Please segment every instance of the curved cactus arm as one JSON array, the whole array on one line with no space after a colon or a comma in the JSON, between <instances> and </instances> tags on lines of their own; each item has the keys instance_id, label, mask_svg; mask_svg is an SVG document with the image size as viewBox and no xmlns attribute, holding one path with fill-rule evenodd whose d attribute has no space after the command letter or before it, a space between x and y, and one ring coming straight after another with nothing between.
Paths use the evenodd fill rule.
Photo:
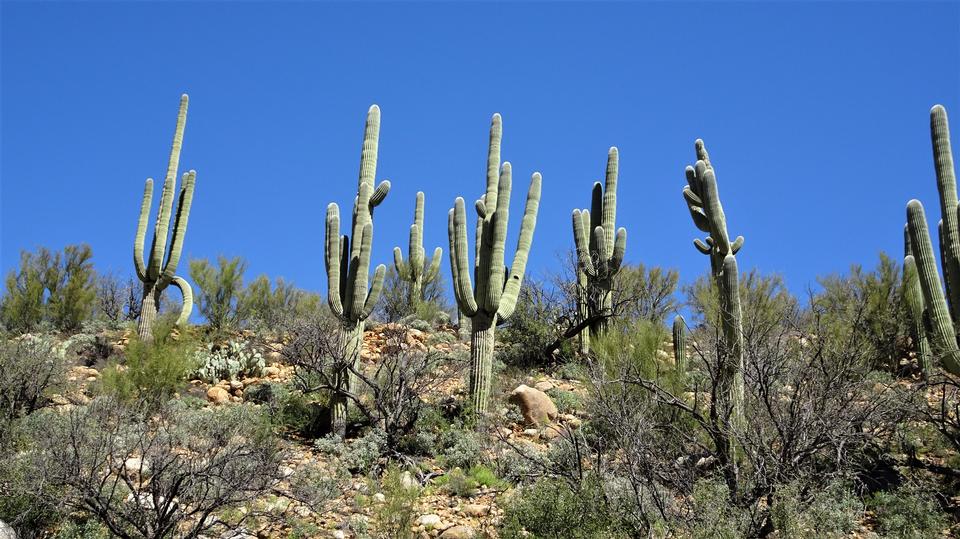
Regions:
<instances>
[{"instance_id":1,"label":"curved cactus arm","mask_svg":"<svg viewBox=\"0 0 960 539\"><path fill-rule=\"evenodd\" d=\"M340 221L338 204L332 203L327 206L326 221L325 248L325 264L328 281L328 303L333 313L339 317L343 316L343 306L341 298L341 284L342 256L347 253L341 253Z\"/></svg>"},{"instance_id":2,"label":"curved cactus arm","mask_svg":"<svg viewBox=\"0 0 960 539\"><path fill-rule=\"evenodd\" d=\"M193 297L192 288L186 280L178 276L172 276L170 283L179 289L181 292L183 300L181 311L176 322L177 326L185 326L187 323L192 312L193 304Z\"/></svg>"},{"instance_id":3,"label":"curved cactus arm","mask_svg":"<svg viewBox=\"0 0 960 539\"><path fill-rule=\"evenodd\" d=\"M703 206L703 195L701 179L697 174L696 170L693 166L687 165L684 171L688 186L691 192L696 198L697 202L696 206Z\"/></svg>"},{"instance_id":4,"label":"curved cactus arm","mask_svg":"<svg viewBox=\"0 0 960 539\"><path fill-rule=\"evenodd\" d=\"M590 245L589 233L584 225L589 221L589 213L585 210L583 211L575 209L572 214L572 223L577 260L580 271L589 276L594 277L597 275L595 266L592 259L589 249Z\"/></svg>"},{"instance_id":5,"label":"curved cactus arm","mask_svg":"<svg viewBox=\"0 0 960 539\"><path fill-rule=\"evenodd\" d=\"M703 203L699 196L695 194L689 185L684 187L682 193L684 198L688 205L699 208L703 206Z\"/></svg>"},{"instance_id":6,"label":"curved cactus arm","mask_svg":"<svg viewBox=\"0 0 960 539\"><path fill-rule=\"evenodd\" d=\"M602 223L605 233L606 251L609 253L614 251L616 238L618 231L616 226L618 170L619 164L618 148L612 146L608 151L603 200L603 208Z\"/></svg>"},{"instance_id":7,"label":"curved cactus arm","mask_svg":"<svg viewBox=\"0 0 960 539\"><path fill-rule=\"evenodd\" d=\"M489 274L486 283L486 299L483 304L483 308L490 312L497 312L503 293L505 274L505 244L509 220L509 208L512 185L512 168L509 162L504 162L501 168L501 173L498 185L497 206L491 220L492 239L487 260L487 270L483 272Z\"/></svg>"},{"instance_id":8,"label":"curved cactus arm","mask_svg":"<svg viewBox=\"0 0 960 539\"><path fill-rule=\"evenodd\" d=\"M442 256L442 250L440 247L436 247L428 265L428 269L424 278L427 283L436 279L439 273Z\"/></svg>"},{"instance_id":9,"label":"curved cactus arm","mask_svg":"<svg viewBox=\"0 0 960 539\"><path fill-rule=\"evenodd\" d=\"M187 229L197 173L193 169L183 175L181 188L170 246L168 257L161 276L161 281L170 282L173 278L180 260L184 239Z\"/></svg>"},{"instance_id":10,"label":"curved cactus arm","mask_svg":"<svg viewBox=\"0 0 960 539\"><path fill-rule=\"evenodd\" d=\"M703 183L703 191L705 207L704 212L708 219L710 224L710 233L722 254L729 254L730 250L730 241L727 232L725 217L719 195L715 175L712 168L707 168L702 171ZM701 167L707 167L703 161L698 161L697 166L698 175L701 171Z\"/></svg>"},{"instance_id":11,"label":"curved cactus arm","mask_svg":"<svg viewBox=\"0 0 960 539\"><path fill-rule=\"evenodd\" d=\"M907 206L907 220L910 240L917 266L921 288L930 321L932 335L936 351L947 370L954 374L960 374L960 362L958 362L958 348L953 324L941 286L923 206L918 200L911 200Z\"/></svg>"},{"instance_id":12,"label":"curved cactus arm","mask_svg":"<svg viewBox=\"0 0 960 539\"><path fill-rule=\"evenodd\" d=\"M455 203L455 207L448 212L448 232L450 248L450 260L455 296L460 309L465 316L472 318L477 312L478 307L473 294L473 287L471 282L468 255L469 248L466 235L466 217L463 199L458 197Z\"/></svg>"},{"instance_id":13,"label":"curved cactus arm","mask_svg":"<svg viewBox=\"0 0 960 539\"><path fill-rule=\"evenodd\" d=\"M712 255L712 248L706 244L698 238L694 238L693 242L696 248L700 252L705 255Z\"/></svg>"},{"instance_id":14,"label":"curved cactus arm","mask_svg":"<svg viewBox=\"0 0 960 539\"><path fill-rule=\"evenodd\" d=\"M400 278L405 280L409 279L408 266L403 260L402 252L399 247L395 247L393 251L394 259L394 265L397 273Z\"/></svg>"},{"instance_id":15,"label":"curved cactus arm","mask_svg":"<svg viewBox=\"0 0 960 539\"><path fill-rule=\"evenodd\" d=\"M145 183L134 246L134 261L136 274L141 281L147 281L147 270L144 258L144 247L146 231L152 202L153 180L149 177Z\"/></svg>"},{"instance_id":16,"label":"curved cactus arm","mask_svg":"<svg viewBox=\"0 0 960 539\"><path fill-rule=\"evenodd\" d=\"M708 168L713 168L704 142L702 139L695 139L695 149L698 161L703 161Z\"/></svg>"},{"instance_id":17,"label":"curved cactus arm","mask_svg":"<svg viewBox=\"0 0 960 539\"><path fill-rule=\"evenodd\" d=\"M163 258L166 247L173 201L176 190L176 175L180 157L184 130L186 121L188 104L188 95L182 94L180 102L178 116L161 197L158 217L155 226L151 258L147 272L148 280L154 281L158 280L163 263Z\"/></svg>"},{"instance_id":18,"label":"curved cactus arm","mask_svg":"<svg viewBox=\"0 0 960 539\"><path fill-rule=\"evenodd\" d=\"M613 273L618 272L620 268L625 255L626 242L627 238L627 232L625 228L621 227L617 231L614 242L612 254L609 263L609 271Z\"/></svg>"},{"instance_id":19,"label":"curved cactus arm","mask_svg":"<svg viewBox=\"0 0 960 539\"><path fill-rule=\"evenodd\" d=\"M366 320L370 315L376 306L381 296L386 270L386 266L381 264L376 267L371 287L366 296L366 299L359 317L360 320Z\"/></svg>"},{"instance_id":20,"label":"curved cactus arm","mask_svg":"<svg viewBox=\"0 0 960 539\"><path fill-rule=\"evenodd\" d=\"M385 199L389 192L391 187L391 182L388 180L383 180L372 193L368 205L369 210L372 212L374 208L378 206Z\"/></svg>"},{"instance_id":21,"label":"curved cactus arm","mask_svg":"<svg viewBox=\"0 0 960 539\"><path fill-rule=\"evenodd\" d=\"M535 230L541 195L542 183L542 175L537 171L532 176L524 211L519 238L514 256L513 262L509 269L509 276L503 290L502 297L498 308L497 315L500 320L507 320L515 310L531 247L533 235Z\"/></svg>"}]
</instances>

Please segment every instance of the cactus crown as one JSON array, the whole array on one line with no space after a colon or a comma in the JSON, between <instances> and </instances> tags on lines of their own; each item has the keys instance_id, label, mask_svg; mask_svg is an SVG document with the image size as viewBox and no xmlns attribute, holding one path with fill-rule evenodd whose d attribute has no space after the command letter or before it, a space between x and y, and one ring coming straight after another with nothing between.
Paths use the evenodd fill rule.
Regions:
<instances>
[{"instance_id":1,"label":"cactus crown","mask_svg":"<svg viewBox=\"0 0 960 539\"><path fill-rule=\"evenodd\" d=\"M414 222L410 228L410 236L408 250L408 258L405 263L400 247L394 247L394 266L401 279L415 283L428 282L436 278L439 272L442 251L441 247L436 248L429 262L425 261L425 252L423 246L424 192L417 192L414 216Z\"/></svg>"},{"instance_id":2,"label":"cactus crown","mask_svg":"<svg viewBox=\"0 0 960 539\"><path fill-rule=\"evenodd\" d=\"M376 267L372 285L368 290L368 283L373 231L372 212L386 197L390 188L390 181L384 180L374 188L378 150L378 142L380 126L380 109L374 104L368 111L364 135L357 195L354 201L352 217L352 236L340 235L340 214L338 205L334 202L328 205L326 214L325 263L328 280L328 302L333 313L343 321L356 323L366 320L379 300L386 269L382 263Z\"/></svg>"},{"instance_id":3,"label":"cactus crown","mask_svg":"<svg viewBox=\"0 0 960 539\"><path fill-rule=\"evenodd\" d=\"M611 279L619 270L624 257L626 241L626 228L616 228L616 192L618 180L618 151L616 147L611 147L608 152L605 183L595 182L592 192L591 210L573 210L572 221L579 270L592 279Z\"/></svg>"},{"instance_id":4,"label":"cactus crown","mask_svg":"<svg viewBox=\"0 0 960 539\"><path fill-rule=\"evenodd\" d=\"M477 214L475 259L473 269L476 281L476 291L471 283L467 234L465 203L463 197L458 197L448 215L448 234L450 242L451 268L454 280L454 291L460 311L470 319L480 314L490 319L506 320L513 313L522 281L536 223L541 191L541 176L538 171L533 174L528 192L521 229L512 267L506 268L504 260L512 179L512 169L509 162L500 163L500 151L502 135L501 115L495 114L492 119L488 152L486 193L474 204Z\"/></svg>"},{"instance_id":5,"label":"cactus crown","mask_svg":"<svg viewBox=\"0 0 960 539\"><path fill-rule=\"evenodd\" d=\"M708 234L705 240L695 239L694 244L699 251L713 257L716 268L726 255L735 255L743 245L744 238L740 235L731 243L727 230L725 215L720 201L714 169L710 162L708 153L702 140L696 139L695 146L698 160L694 166L687 166L685 172L688 185L683 188L683 195L696 228Z\"/></svg>"},{"instance_id":6,"label":"cactus crown","mask_svg":"<svg viewBox=\"0 0 960 539\"><path fill-rule=\"evenodd\" d=\"M197 173L192 169L183 175L171 234L171 218L177 186L176 182L189 99L184 93L180 100L178 116L162 192L149 258L145 258L145 237L152 204L153 178L146 179L134 245L134 263L137 276L142 282L160 292L172 283L182 291L184 301L178 323L185 323L192 310L192 290L187 282L175 274L179 263L188 222Z\"/></svg>"}]
</instances>

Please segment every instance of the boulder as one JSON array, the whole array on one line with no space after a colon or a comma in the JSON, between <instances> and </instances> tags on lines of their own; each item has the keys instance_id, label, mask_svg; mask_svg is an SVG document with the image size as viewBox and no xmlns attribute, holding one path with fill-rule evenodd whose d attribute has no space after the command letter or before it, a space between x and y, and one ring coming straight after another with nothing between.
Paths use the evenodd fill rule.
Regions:
<instances>
[{"instance_id":1,"label":"boulder","mask_svg":"<svg viewBox=\"0 0 960 539\"><path fill-rule=\"evenodd\" d=\"M527 425L541 427L549 424L558 417L558 411L555 405L548 395L542 391L530 387L522 384L511 392L507 402L515 404L519 407L522 414Z\"/></svg>"},{"instance_id":2,"label":"boulder","mask_svg":"<svg viewBox=\"0 0 960 539\"><path fill-rule=\"evenodd\" d=\"M207 400L218 405L226 403L230 401L231 397L228 391L222 387L218 386L213 386L208 389L207 394Z\"/></svg>"},{"instance_id":3,"label":"boulder","mask_svg":"<svg viewBox=\"0 0 960 539\"><path fill-rule=\"evenodd\" d=\"M476 532L472 527L465 525L459 525L446 529L439 537L442 539L472 539L476 536Z\"/></svg>"},{"instance_id":4,"label":"boulder","mask_svg":"<svg viewBox=\"0 0 960 539\"><path fill-rule=\"evenodd\" d=\"M17 539L17 535L15 530L11 526L4 522L5 521L0 520L0 539Z\"/></svg>"}]
</instances>

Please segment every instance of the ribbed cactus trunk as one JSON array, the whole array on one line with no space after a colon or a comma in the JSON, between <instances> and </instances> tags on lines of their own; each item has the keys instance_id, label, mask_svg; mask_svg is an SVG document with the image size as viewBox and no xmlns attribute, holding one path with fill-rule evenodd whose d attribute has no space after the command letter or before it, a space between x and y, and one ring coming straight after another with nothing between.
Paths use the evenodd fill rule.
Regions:
<instances>
[{"instance_id":1,"label":"ribbed cactus trunk","mask_svg":"<svg viewBox=\"0 0 960 539\"><path fill-rule=\"evenodd\" d=\"M394 263L398 276L407 283L408 296L407 301L412 311L416 312L418 306L423 300L423 289L425 282L430 282L438 277L442 251L438 246L435 250L432 259L427 262L423 247L424 205L425 197L423 192L418 192L416 198L414 221L410 228L408 257L405 262L400 247L394 247Z\"/></svg>"},{"instance_id":2,"label":"ribbed cactus trunk","mask_svg":"<svg viewBox=\"0 0 960 539\"><path fill-rule=\"evenodd\" d=\"M361 368L360 355L362 348L365 322L359 322L343 324L340 329L340 342L343 343L345 360L342 368L336 374L337 391L331 396L331 427L333 432L341 435L345 433L347 424L348 400L347 395L355 395L359 385L356 375L347 368L348 363L356 372Z\"/></svg>"},{"instance_id":3,"label":"ribbed cactus trunk","mask_svg":"<svg viewBox=\"0 0 960 539\"><path fill-rule=\"evenodd\" d=\"M471 354L470 397L474 411L479 414L485 413L489 405L493 361L495 350L495 330L497 323L507 320L515 310L536 223L541 191L541 178L539 172L532 175L513 264L509 268L505 264L505 243L509 218L509 204L512 185L512 169L509 162L500 163L502 128L500 114L495 114L491 123L487 168L487 189L482 198L476 201L475 206L478 217L475 232L476 244L474 265L470 265L465 202L460 196L448 214L448 234L450 246L450 260L455 295L461 315L470 318L471 334ZM471 280L472 272L476 281L476 291Z\"/></svg>"},{"instance_id":4,"label":"ribbed cactus trunk","mask_svg":"<svg viewBox=\"0 0 960 539\"><path fill-rule=\"evenodd\" d=\"M177 197L176 178L188 108L188 97L185 93L181 98L177 121L154 232L153 243L148 253L145 249L145 238L151 208L153 191L153 179L147 178L145 185L134 246L134 260L136 273L143 286L142 309L138 327L138 337L145 342L153 342L153 328L163 291L171 284L180 289L183 297L183 305L176 324L185 325L188 321L193 306L192 289L187 282L175 274L181 254L191 208L196 176L196 172L192 170L183 175L181 188ZM177 198L177 211L173 213L174 198ZM172 235L170 234L171 217L173 217Z\"/></svg>"},{"instance_id":5,"label":"ribbed cactus trunk","mask_svg":"<svg viewBox=\"0 0 960 539\"><path fill-rule=\"evenodd\" d=\"M471 334L471 368L469 380L469 388L473 410L480 414L487 413L490 393L492 385L492 368L494 356L496 326L491 319L479 320L475 317L472 321L473 327Z\"/></svg>"},{"instance_id":6,"label":"ribbed cactus trunk","mask_svg":"<svg viewBox=\"0 0 960 539\"><path fill-rule=\"evenodd\" d=\"M904 230L904 259L902 277L902 287L901 296L906 309L907 318L910 326L911 337L917 350L917 360L924 378L929 377L932 361L932 354L926 328L927 322L927 313L918 271L909 235L909 227L905 225ZM943 256L945 252L941 251L942 264L944 263Z\"/></svg>"},{"instance_id":7,"label":"ribbed cactus trunk","mask_svg":"<svg viewBox=\"0 0 960 539\"><path fill-rule=\"evenodd\" d=\"M616 146L608 150L605 183L595 182L592 191L591 210L573 210L572 221L578 266L578 313L582 320L590 320L588 336L581 332L580 347L581 353L588 353L590 339L598 337L607 330L613 309L613 288L614 280L621 267L625 251L626 231L623 227L616 229L616 191L618 182L619 156Z\"/></svg>"}]
</instances>

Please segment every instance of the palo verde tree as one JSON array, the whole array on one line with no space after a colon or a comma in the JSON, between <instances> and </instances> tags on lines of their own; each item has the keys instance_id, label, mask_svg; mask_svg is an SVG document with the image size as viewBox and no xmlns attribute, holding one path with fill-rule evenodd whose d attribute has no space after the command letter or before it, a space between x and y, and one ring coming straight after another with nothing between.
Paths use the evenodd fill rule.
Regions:
<instances>
[{"instance_id":1,"label":"palo verde tree","mask_svg":"<svg viewBox=\"0 0 960 539\"><path fill-rule=\"evenodd\" d=\"M541 192L541 176L539 172L533 173L528 193L517 246L512 267L505 267L504 252L509 216L509 206L512 183L511 163L500 164L502 126L500 114L494 114L491 125L488 151L486 192L475 204L477 219L475 233L476 241L474 265L470 265L465 204L463 197L458 197L448 215L448 233L450 245L450 257L455 296L461 313L471 320L471 366L469 386L473 409L476 413L485 413L488 405L495 345L495 332L497 324L510 318L516 307L535 228ZM470 273L475 273L476 290L471 281Z\"/></svg>"},{"instance_id":2,"label":"palo verde tree","mask_svg":"<svg viewBox=\"0 0 960 539\"><path fill-rule=\"evenodd\" d=\"M345 434L348 399L353 398L357 383L356 376L350 369L358 370L365 322L375 307L382 291L386 268L383 264L377 266L369 290L368 285L373 233L372 215L374 208L384 200L390 190L390 181L384 180L374 189L378 151L380 124L380 108L374 104L368 111L364 134L357 194L353 207L351 236L340 234L340 212L337 203L328 204L326 216L325 263L328 280L328 302L332 312L340 321L340 341L343 346L344 366L338 372L337 389L332 396L331 403L332 424L334 433Z\"/></svg>"},{"instance_id":3,"label":"palo verde tree","mask_svg":"<svg viewBox=\"0 0 960 539\"><path fill-rule=\"evenodd\" d=\"M163 291L171 284L180 289L183 299L182 309L177 321L178 325L186 324L192 310L193 300L191 287L187 281L175 274L180 259L192 201L196 176L196 172L191 170L183 175L173 226L172 238L170 236L170 224L176 190L176 181L188 105L188 95L182 94L180 101L179 112L162 192L158 216L154 228L154 236L148 259L144 246L146 231L152 203L153 187L152 177L146 180L134 246L134 260L136 273L143 285L142 308L137 332L142 341L151 342L153 338L152 328L158 312Z\"/></svg>"}]
</instances>

